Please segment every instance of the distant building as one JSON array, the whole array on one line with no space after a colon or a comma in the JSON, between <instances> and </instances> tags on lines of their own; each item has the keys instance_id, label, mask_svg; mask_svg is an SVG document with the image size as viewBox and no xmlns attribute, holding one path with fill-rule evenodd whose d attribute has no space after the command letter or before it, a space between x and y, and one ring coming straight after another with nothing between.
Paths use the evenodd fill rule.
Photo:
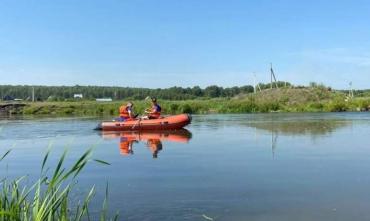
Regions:
<instances>
[{"instance_id":1,"label":"distant building","mask_svg":"<svg viewBox=\"0 0 370 221\"><path fill-rule=\"evenodd\" d=\"M3 100L6 101L13 101L14 99L12 96L8 95L7 95L3 97Z\"/></svg>"},{"instance_id":2,"label":"distant building","mask_svg":"<svg viewBox=\"0 0 370 221\"><path fill-rule=\"evenodd\" d=\"M74 98L77 99L82 99L83 98L83 94L74 94Z\"/></svg>"},{"instance_id":3,"label":"distant building","mask_svg":"<svg viewBox=\"0 0 370 221\"><path fill-rule=\"evenodd\" d=\"M112 98L97 98L96 101L99 102L111 102L112 100Z\"/></svg>"}]
</instances>

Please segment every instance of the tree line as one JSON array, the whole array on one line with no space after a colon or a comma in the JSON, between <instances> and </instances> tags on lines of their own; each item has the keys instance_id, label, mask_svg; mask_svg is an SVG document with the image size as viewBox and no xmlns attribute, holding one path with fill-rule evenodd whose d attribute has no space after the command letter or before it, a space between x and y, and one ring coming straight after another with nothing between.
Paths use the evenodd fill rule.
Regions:
<instances>
[{"instance_id":1,"label":"tree line","mask_svg":"<svg viewBox=\"0 0 370 221\"><path fill-rule=\"evenodd\" d=\"M210 98L233 97L240 94L252 93L254 91L254 87L250 85L230 87L222 87L214 85L203 88L198 86L182 88L184 87L173 87L162 89L160 88L156 89L142 88L120 87L96 86L82 86L78 85L72 86L51 86L9 85L0 85L0 98L4 100L4 98L9 98L27 100L32 100L32 94L34 90L35 100L40 101L61 101L74 99L74 94L83 94L83 99L92 100L98 98L111 98L114 100L130 99L137 100L144 99L149 96L167 100L184 100L200 98ZM257 88L262 90L270 88L271 84L264 84L260 83ZM278 87L291 86L291 84L286 82L277 82ZM274 87L276 86L274 82Z\"/></svg>"},{"instance_id":2,"label":"tree line","mask_svg":"<svg viewBox=\"0 0 370 221\"><path fill-rule=\"evenodd\" d=\"M113 100L130 99L138 100L140 99L144 99L148 96L169 100L183 100L201 98L232 97L241 93L250 93L254 90L253 86L248 85L239 87L233 87L225 88L217 86L210 86L203 89L198 86L185 88L179 87L174 87L163 89L136 88L124 87L85 86L33 86L21 85L17 86L9 85L0 85L0 91L1 99L8 98L28 100L32 100L32 94L34 89L35 100L42 101L59 101L73 99L75 94L82 94L84 99L90 100L98 98L112 98Z\"/></svg>"}]
</instances>

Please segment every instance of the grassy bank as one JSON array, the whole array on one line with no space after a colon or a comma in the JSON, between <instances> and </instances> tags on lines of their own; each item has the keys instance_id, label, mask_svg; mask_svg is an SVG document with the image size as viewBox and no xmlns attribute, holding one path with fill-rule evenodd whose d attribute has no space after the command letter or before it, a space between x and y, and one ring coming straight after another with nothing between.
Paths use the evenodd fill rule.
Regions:
<instances>
[{"instance_id":1,"label":"grassy bank","mask_svg":"<svg viewBox=\"0 0 370 221\"><path fill-rule=\"evenodd\" d=\"M280 89L266 90L253 94L240 95L233 98L201 99L178 101L159 100L165 114L191 113L196 114L221 113L285 112L328 112L351 111L367 111L370 107L370 98L366 97L347 99L345 94L341 92L332 91L325 88L284 88ZM25 107L20 109L14 110L13 114L35 115L42 114L69 115L86 115L90 116L101 115L118 115L118 110L119 106L128 101L116 101L104 103L100 103L93 101L76 101L74 102L46 102L26 103ZM135 102L135 109L137 113L143 113L144 109L151 105L148 101L139 100Z\"/></svg>"}]
</instances>

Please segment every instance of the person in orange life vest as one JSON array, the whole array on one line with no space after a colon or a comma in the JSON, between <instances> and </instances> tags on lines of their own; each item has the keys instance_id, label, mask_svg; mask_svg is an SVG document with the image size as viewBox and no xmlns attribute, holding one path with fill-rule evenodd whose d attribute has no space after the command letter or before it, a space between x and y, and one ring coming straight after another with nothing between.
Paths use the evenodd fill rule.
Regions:
<instances>
[{"instance_id":1,"label":"person in orange life vest","mask_svg":"<svg viewBox=\"0 0 370 221\"><path fill-rule=\"evenodd\" d=\"M147 145L151 151L152 153L153 158L157 158L158 156L159 150L160 152L163 148L162 141L161 143L160 139L148 139L147 141Z\"/></svg>"},{"instance_id":2,"label":"person in orange life vest","mask_svg":"<svg viewBox=\"0 0 370 221\"><path fill-rule=\"evenodd\" d=\"M119 109L119 118L116 118L116 121L125 121L131 119L135 119L136 117L133 112L133 108L134 104L131 102L130 102L126 104L128 105L122 105Z\"/></svg>"},{"instance_id":3,"label":"person in orange life vest","mask_svg":"<svg viewBox=\"0 0 370 221\"><path fill-rule=\"evenodd\" d=\"M152 107L150 109L146 109L145 113L147 113L147 118L150 119L159 119L161 115L161 108L159 104L158 106L157 99L155 98L150 99L152 100Z\"/></svg>"}]
</instances>

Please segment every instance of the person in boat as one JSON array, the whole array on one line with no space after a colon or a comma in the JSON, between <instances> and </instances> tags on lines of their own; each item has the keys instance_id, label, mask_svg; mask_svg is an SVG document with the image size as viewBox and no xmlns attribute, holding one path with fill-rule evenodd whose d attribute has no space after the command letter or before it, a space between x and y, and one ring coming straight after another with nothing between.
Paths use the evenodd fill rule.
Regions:
<instances>
[{"instance_id":1,"label":"person in boat","mask_svg":"<svg viewBox=\"0 0 370 221\"><path fill-rule=\"evenodd\" d=\"M161 115L161 108L159 104L157 103L157 99L155 98L151 98L152 103L152 107L147 109L146 109L145 113L147 114L147 119L159 119Z\"/></svg>"},{"instance_id":2,"label":"person in boat","mask_svg":"<svg viewBox=\"0 0 370 221\"><path fill-rule=\"evenodd\" d=\"M119 118L116 118L116 121L125 121L130 119L134 119L137 117L134 115L133 108L134 104L132 102L128 102L126 105L122 105L119 109Z\"/></svg>"}]
</instances>

